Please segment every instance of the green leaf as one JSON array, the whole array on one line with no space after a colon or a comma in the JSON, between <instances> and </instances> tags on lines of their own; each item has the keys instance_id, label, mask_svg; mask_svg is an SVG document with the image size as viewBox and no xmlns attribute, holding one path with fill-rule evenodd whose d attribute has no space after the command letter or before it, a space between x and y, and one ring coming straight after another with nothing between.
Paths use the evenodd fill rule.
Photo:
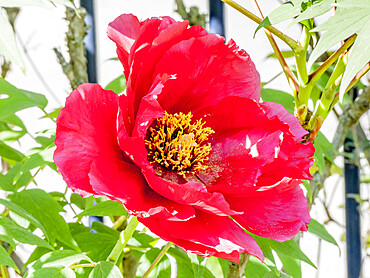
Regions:
<instances>
[{"instance_id":1,"label":"green leaf","mask_svg":"<svg viewBox=\"0 0 370 278\"><path fill-rule=\"evenodd\" d=\"M368 27L370 23L370 0L342 0L335 4L337 7L336 14L323 24L311 30L312 32L325 31L322 35L317 45L314 49L309 59L309 64L311 64L328 49L337 43L348 38L353 34L357 34L356 40L349 53L348 60L340 87L340 100L342 101L345 91L351 80L370 59L370 36L368 36Z\"/></svg>"},{"instance_id":2,"label":"green leaf","mask_svg":"<svg viewBox=\"0 0 370 278\"><path fill-rule=\"evenodd\" d=\"M325 166L325 159L327 159L331 162L334 163L334 159L332 153L336 152L335 151L332 145L327 139L320 131L314 141L315 152L314 155L315 162L319 168L319 173L322 174L324 170Z\"/></svg>"},{"instance_id":3,"label":"green leaf","mask_svg":"<svg viewBox=\"0 0 370 278\"><path fill-rule=\"evenodd\" d=\"M41 247L36 247L25 263L23 267L23 270L31 263L37 260L44 255L51 252L51 250L47 248Z\"/></svg>"},{"instance_id":4,"label":"green leaf","mask_svg":"<svg viewBox=\"0 0 370 278\"><path fill-rule=\"evenodd\" d=\"M259 30L264 27L266 27L282 22L286 20L294 17L300 14L301 10L301 4L302 0L293 0L285 3L281 5L270 13L258 26L254 34L256 34L258 30Z\"/></svg>"},{"instance_id":5,"label":"green leaf","mask_svg":"<svg viewBox=\"0 0 370 278\"><path fill-rule=\"evenodd\" d=\"M13 28L6 17L1 13L0 14L0 54L1 54L8 60L14 63L19 66L22 70L23 71L25 71L25 65L23 61L22 57L20 53L15 39L15 35L13 29ZM0 87L1 89L1 84ZM0 110L1 112L1 107Z\"/></svg>"},{"instance_id":6,"label":"green leaf","mask_svg":"<svg viewBox=\"0 0 370 278\"><path fill-rule=\"evenodd\" d=\"M202 278L204 273L205 267L207 260L208 259L203 257L197 256L198 255L192 253L188 253L188 257L190 258L192 267L193 269L194 277L197 278Z\"/></svg>"},{"instance_id":7,"label":"green leaf","mask_svg":"<svg viewBox=\"0 0 370 278\"><path fill-rule=\"evenodd\" d=\"M47 105L47 99L43 95L23 90L18 89L6 81L2 78L0 78L0 120L12 115L16 112L24 109L37 106L43 108ZM5 98L2 97L5 95Z\"/></svg>"},{"instance_id":8,"label":"green leaf","mask_svg":"<svg viewBox=\"0 0 370 278\"><path fill-rule=\"evenodd\" d=\"M311 189L310 184L307 180L303 180L303 183L302 183L305 188L307 191L307 195L309 199L309 202L312 203L312 193Z\"/></svg>"},{"instance_id":9,"label":"green leaf","mask_svg":"<svg viewBox=\"0 0 370 278\"><path fill-rule=\"evenodd\" d=\"M186 252L181 249L177 247L171 247L167 252L167 254L171 255L176 260L177 266L177 273L176 277L178 278L182 278L197 277L194 275L192 262ZM204 268L203 273L203 278L213 278L215 277L207 268L200 264L199 268ZM220 264L222 268L222 264L220 263ZM226 260L227 264L229 263Z\"/></svg>"},{"instance_id":10,"label":"green leaf","mask_svg":"<svg viewBox=\"0 0 370 278\"><path fill-rule=\"evenodd\" d=\"M283 255L291 257L307 263L315 268L317 268L316 267L306 255L301 251L299 247L293 239L283 242L278 242L274 240L265 238L251 234L252 237L256 240L258 244L261 248L264 253L265 257L269 258L267 259L273 260L270 255L266 256L267 252L270 253L269 250L270 249L274 250L278 255L282 254Z\"/></svg>"},{"instance_id":11,"label":"green leaf","mask_svg":"<svg viewBox=\"0 0 370 278\"><path fill-rule=\"evenodd\" d=\"M314 1L312 5L309 6L286 27L289 28L295 24L304 20L314 18L323 14L324 14L333 8L332 4L335 3L335 0L323 0L319 1Z\"/></svg>"},{"instance_id":12,"label":"green leaf","mask_svg":"<svg viewBox=\"0 0 370 278\"><path fill-rule=\"evenodd\" d=\"M74 264L78 263L82 261L86 261L91 262L91 260L85 255L72 250L58 250L46 254L44 255L33 264L28 271L26 275L26 277L36 271L40 269L58 267L68 267ZM36 276L39 277L41 276Z\"/></svg>"},{"instance_id":13,"label":"green leaf","mask_svg":"<svg viewBox=\"0 0 370 278\"><path fill-rule=\"evenodd\" d=\"M87 215L102 216L115 216L128 215L126 210L124 209L122 204L118 202L110 200L108 200L103 202L99 203L88 209L76 216L76 217L89 216Z\"/></svg>"},{"instance_id":14,"label":"green leaf","mask_svg":"<svg viewBox=\"0 0 370 278\"><path fill-rule=\"evenodd\" d=\"M20 271L16 265L2 245L0 245L0 265L10 266L11 267L17 271L19 274L20 272Z\"/></svg>"},{"instance_id":15,"label":"green leaf","mask_svg":"<svg viewBox=\"0 0 370 278\"><path fill-rule=\"evenodd\" d=\"M278 103L282 104L289 113L293 114L294 112L294 97L291 95L285 92L277 90L264 88L261 91L261 97L264 102L269 101Z\"/></svg>"},{"instance_id":16,"label":"green leaf","mask_svg":"<svg viewBox=\"0 0 370 278\"><path fill-rule=\"evenodd\" d=\"M121 75L115 79L108 84L105 88L105 90L111 90L118 94L122 93L126 88L126 83L125 76L123 75Z\"/></svg>"},{"instance_id":17,"label":"green leaf","mask_svg":"<svg viewBox=\"0 0 370 278\"><path fill-rule=\"evenodd\" d=\"M77 244L72 237L68 226L63 217L59 213L63 211L61 207L49 194L42 190L38 189L30 189L21 191L7 197L13 202L20 206L36 218L46 230L49 242L54 243L56 238L57 239L72 248L76 248Z\"/></svg>"},{"instance_id":18,"label":"green leaf","mask_svg":"<svg viewBox=\"0 0 370 278\"><path fill-rule=\"evenodd\" d=\"M113 263L106 261L101 261L96 265L91 273L90 272L89 278L121 278L123 277L118 267L113 264Z\"/></svg>"},{"instance_id":19,"label":"green leaf","mask_svg":"<svg viewBox=\"0 0 370 278\"><path fill-rule=\"evenodd\" d=\"M144 253L144 255L140 257L138 269L135 277L142 277L157 257L161 251L161 250L157 248L154 248ZM165 278L170 278L171 276L171 264L167 255L164 255L164 256L156 266L155 266L147 277L150 278L158 278L156 277Z\"/></svg>"},{"instance_id":20,"label":"green leaf","mask_svg":"<svg viewBox=\"0 0 370 278\"><path fill-rule=\"evenodd\" d=\"M72 193L70 198L70 202L74 204L81 209L85 209L86 202L87 201L78 194L74 193Z\"/></svg>"},{"instance_id":21,"label":"green leaf","mask_svg":"<svg viewBox=\"0 0 370 278\"><path fill-rule=\"evenodd\" d=\"M263 278L268 273L271 271L270 268L260 261L260 260L253 256L250 256L245 269L245 277Z\"/></svg>"},{"instance_id":22,"label":"green leaf","mask_svg":"<svg viewBox=\"0 0 370 278\"><path fill-rule=\"evenodd\" d=\"M319 222L312 218L311 217L311 221L309 225L308 232L309 232L316 235L320 238L339 247L338 243L336 241L329 233L326 229L324 225L320 224Z\"/></svg>"},{"instance_id":23,"label":"green leaf","mask_svg":"<svg viewBox=\"0 0 370 278\"><path fill-rule=\"evenodd\" d=\"M82 252L86 252L86 254L91 260L96 262L99 261L106 260L111 252L117 241L117 237L113 236L110 234L102 233L98 233L85 232L79 233L74 235L74 239L75 239Z\"/></svg>"},{"instance_id":24,"label":"green leaf","mask_svg":"<svg viewBox=\"0 0 370 278\"><path fill-rule=\"evenodd\" d=\"M13 246L14 249L15 247L13 239L17 241L22 243L44 247L51 249L53 249L48 243L28 230L25 229L17 225L12 221L10 219L0 215L0 239L7 242Z\"/></svg>"},{"instance_id":25,"label":"green leaf","mask_svg":"<svg viewBox=\"0 0 370 278\"><path fill-rule=\"evenodd\" d=\"M43 277L54 278L73 278L77 277L73 270L67 267L44 267L46 268L39 269L33 272L29 275L28 274L27 278L39 278Z\"/></svg>"},{"instance_id":26,"label":"green leaf","mask_svg":"<svg viewBox=\"0 0 370 278\"><path fill-rule=\"evenodd\" d=\"M0 142L0 157L6 158L11 160L19 162L24 158L25 158L24 154L13 148L1 141Z\"/></svg>"},{"instance_id":27,"label":"green leaf","mask_svg":"<svg viewBox=\"0 0 370 278\"><path fill-rule=\"evenodd\" d=\"M221 261L216 257L208 257L207 261L206 262L206 269L207 269L211 272L214 277L224 277L223 270L221 263Z\"/></svg>"},{"instance_id":28,"label":"green leaf","mask_svg":"<svg viewBox=\"0 0 370 278\"><path fill-rule=\"evenodd\" d=\"M302 276L301 265L300 261L285 255L281 254L278 256L283 264L283 271L291 276L291 277L296 278L301 278Z\"/></svg>"},{"instance_id":29,"label":"green leaf","mask_svg":"<svg viewBox=\"0 0 370 278\"><path fill-rule=\"evenodd\" d=\"M0 120L0 140L5 141L16 141L27 133L27 130L23 123L21 119L14 114Z\"/></svg>"}]
</instances>

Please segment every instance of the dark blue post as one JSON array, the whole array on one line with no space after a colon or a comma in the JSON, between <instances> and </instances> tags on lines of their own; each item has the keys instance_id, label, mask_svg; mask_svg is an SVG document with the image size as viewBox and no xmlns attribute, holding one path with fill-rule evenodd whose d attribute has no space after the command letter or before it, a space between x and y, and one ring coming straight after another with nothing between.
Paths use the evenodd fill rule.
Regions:
<instances>
[{"instance_id":1,"label":"dark blue post","mask_svg":"<svg viewBox=\"0 0 370 278\"><path fill-rule=\"evenodd\" d=\"M91 83L97 83L97 74L96 51L96 46L95 27L94 4L94 0L81 0L81 6L85 8L87 12L85 18L86 25L90 27L87 31L87 34L84 40L85 46L86 46L87 64L88 81Z\"/></svg>"},{"instance_id":2,"label":"dark blue post","mask_svg":"<svg viewBox=\"0 0 370 278\"><path fill-rule=\"evenodd\" d=\"M355 148L352 136L348 135L345 141L344 148L345 153L349 155L350 159L345 158L344 172L345 182L345 194L346 228L346 232L347 266L347 278L359 278L360 276L362 262L361 249L360 218L359 205L354 196L360 194L360 183L359 168L355 163L353 158L355 155ZM352 90L353 94L353 99L355 99L357 95L357 87Z\"/></svg>"},{"instance_id":3,"label":"dark blue post","mask_svg":"<svg viewBox=\"0 0 370 278\"><path fill-rule=\"evenodd\" d=\"M224 3L220 0L209 0L210 13L210 32L220 34L218 35L225 36L224 17Z\"/></svg>"},{"instance_id":4,"label":"dark blue post","mask_svg":"<svg viewBox=\"0 0 370 278\"><path fill-rule=\"evenodd\" d=\"M89 28L85 37L84 41L86 49L87 65L88 81L91 83L97 83L97 73L96 50L96 46L95 25L94 2L94 0L81 0L80 5L86 9L86 13L85 20L86 24ZM89 226L91 227L93 222L103 222L103 218L96 216L89 216Z\"/></svg>"}]
</instances>

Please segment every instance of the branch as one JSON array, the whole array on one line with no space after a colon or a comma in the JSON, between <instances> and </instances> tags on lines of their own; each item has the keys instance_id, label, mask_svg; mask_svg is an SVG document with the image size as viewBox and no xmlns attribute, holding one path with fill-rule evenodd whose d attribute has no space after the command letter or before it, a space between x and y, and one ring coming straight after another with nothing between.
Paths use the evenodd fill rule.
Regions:
<instances>
[{"instance_id":1,"label":"branch","mask_svg":"<svg viewBox=\"0 0 370 278\"><path fill-rule=\"evenodd\" d=\"M265 33L274 51L286 77L290 86L291 86L295 93L300 91L299 90L299 85L294 75L287 64L271 32L265 30ZM263 20L264 18L263 14L258 4L257 0L252 0L252 4L254 4L255 8L255 9L260 15Z\"/></svg>"},{"instance_id":2,"label":"branch","mask_svg":"<svg viewBox=\"0 0 370 278\"><path fill-rule=\"evenodd\" d=\"M268 27L263 27L279 38L289 46L294 52L299 51L301 51L303 48L299 43L287 35L283 33L277 29L271 26L266 26ZM258 24L262 23L262 19L257 16L251 12L247 10L235 2L231 0L221 0L252 20Z\"/></svg>"},{"instance_id":3,"label":"branch","mask_svg":"<svg viewBox=\"0 0 370 278\"><path fill-rule=\"evenodd\" d=\"M231 262L229 268L228 274L227 277L230 278L242 278L244 274L247 263L249 259L250 255L246 253L241 253L239 257L239 264L234 262Z\"/></svg>"}]
</instances>

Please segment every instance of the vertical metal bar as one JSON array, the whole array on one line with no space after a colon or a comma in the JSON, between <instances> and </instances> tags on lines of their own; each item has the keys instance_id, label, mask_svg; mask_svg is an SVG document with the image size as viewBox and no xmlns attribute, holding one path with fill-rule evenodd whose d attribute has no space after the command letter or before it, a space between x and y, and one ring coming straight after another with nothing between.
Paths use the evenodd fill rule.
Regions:
<instances>
[{"instance_id":1,"label":"vertical metal bar","mask_svg":"<svg viewBox=\"0 0 370 278\"><path fill-rule=\"evenodd\" d=\"M95 21L94 6L94 0L80 0L81 6L85 8L87 13L86 12L85 20L86 24L89 28L85 37L84 42L86 47L87 63L87 67L88 79L90 83L97 83L97 74L96 51Z\"/></svg>"},{"instance_id":2,"label":"vertical metal bar","mask_svg":"<svg viewBox=\"0 0 370 278\"><path fill-rule=\"evenodd\" d=\"M224 17L224 3L219 0L209 0L210 18L210 32L220 34L218 35L225 36Z\"/></svg>"},{"instance_id":3,"label":"vertical metal bar","mask_svg":"<svg viewBox=\"0 0 370 278\"><path fill-rule=\"evenodd\" d=\"M350 159L345 158L344 172L345 182L345 204L346 226L346 239L347 261L347 278L356 278L360 277L361 267L361 245L360 222L359 204L354 197L355 196L360 194L360 181L359 168L355 163L353 158L355 154L355 146L350 132L345 141L344 148L345 153L348 154ZM357 87L352 90L353 94L353 99L355 99L357 95Z\"/></svg>"}]
</instances>

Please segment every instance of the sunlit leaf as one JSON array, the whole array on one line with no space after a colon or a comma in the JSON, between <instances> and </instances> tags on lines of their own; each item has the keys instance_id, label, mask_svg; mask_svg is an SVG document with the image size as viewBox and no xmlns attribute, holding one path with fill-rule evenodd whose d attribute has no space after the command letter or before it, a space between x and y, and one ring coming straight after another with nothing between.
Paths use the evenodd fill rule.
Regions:
<instances>
[{"instance_id":1,"label":"sunlit leaf","mask_svg":"<svg viewBox=\"0 0 370 278\"><path fill-rule=\"evenodd\" d=\"M319 222L312 218L311 217L311 221L309 225L308 232L309 232L316 235L320 238L339 247L338 243L336 241L329 233L326 229L324 225L320 224Z\"/></svg>"},{"instance_id":2,"label":"sunlit leaf","mask_svg":"<svg viewBox=\"0 0 370 278\"><path fill-rule=\"evenodd\" d=\"M110 200L109 200L99 203L88 209L76 216L77 217L92 215L97 216L115 216L128 215L122 204L118 202Z\"/></svg>"},{"instance_id":3,"label":"sunlit leaf","mask_svg":"<svg viewBox=\"0 0 370 278\"><path fill-rule=\"evenodd\" d=\"M43 95L19 89L15 87L6 81L2 78L0 78L0 120L14 114L16 112L27 108L34 107L38 106L44 108L47 104L47 99Z\"/></svg>"}]
</instances>

